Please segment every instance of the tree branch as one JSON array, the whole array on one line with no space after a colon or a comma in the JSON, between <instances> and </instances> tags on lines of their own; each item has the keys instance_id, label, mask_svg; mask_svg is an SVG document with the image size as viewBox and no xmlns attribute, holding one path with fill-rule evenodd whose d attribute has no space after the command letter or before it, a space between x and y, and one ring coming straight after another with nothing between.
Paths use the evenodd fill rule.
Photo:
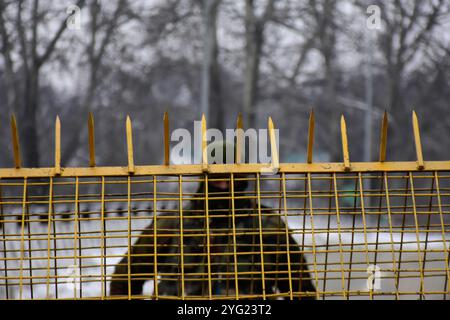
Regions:
<instances>
[{"instance_id":1,"label":"tree branch","mask_svg":"<svg viewBox=\"0 0 450 320\"><path fill-rule=\"evenodd\" d=\"M37 55L37 50L36 52L37 44L37 38L38 18L38 14L39 0L34 0L33 6L32 19L32 38L31 51L32 59L33 63L36 63Z\"/></svg>"},{"instance_id":2,"label":"tree branch","mask_svg":"<svg viewBox=\"0 0 450 320\"><path fill-rule=\"evenodd\" d=\"M99 52L97 54L95 58L96 59L96 63L101 59L108 44L115 28L117 24L117 20L119 19L122 9L125 7L126 1L127 0L119 0L118 4L111 20L108 26L106 33L100 46Z\"/></svg>"},{"instance_id":3,"label":"tree branch","mask_svg":"<svg viewBox=\"0 0 450 320\"><path fill-rule=\"evenodd\" d=\"M21 47L21 48L20 52L23 60L24 68L26 77L28 77L29 72L28 53L27 46L27 42L25 32L23 28L22 21L22 5L23 1L21 0L20 0L18 4L17 11L17 18L16 25L18 32L19 39Z\"/></svg>"},{"instance_id":4,"label":"tree branch","mask_svg":"<svg viewBox=\"0 0 450 320\"><path fill-rule=\"evenodd\" d=\"M0 1L0 34L3 40L2 45L2 53L4 57L5 63L5 75L7 79L6 84L8 88L7 93L7 98L8 108L10 112L14 106L16 99L18 95L15 78L13 60L12 62L11 53L12 49L10 41L10 37L8 33L6 28L6 24L3 16L4 8L4 4Z\"/></svg>"},{"instance_id":5,"label":"tree branch","mask_svg":"<svg viewBox=\"0 0 450 320\"><path fill-rule=\"evenodd\" d=\"M61 22L60 26L58 30L50 42L46 49L42 55L37 57L36 62L36 66L37 68L41 67L43 63L45 63L52 53L56 45L56 44L65 30L66 28L66 19L65 19ZM85 0L78 0L77 4L76 5L81 8L85 5Z\"/></svg>"}]
</instances>

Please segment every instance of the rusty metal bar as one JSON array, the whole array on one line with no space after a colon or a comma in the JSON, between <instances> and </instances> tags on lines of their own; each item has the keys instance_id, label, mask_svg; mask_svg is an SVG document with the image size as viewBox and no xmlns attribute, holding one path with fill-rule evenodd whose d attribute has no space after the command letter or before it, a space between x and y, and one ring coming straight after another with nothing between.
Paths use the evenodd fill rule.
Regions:
<instances>
[{"instance_id":1,"label":"rusty metal bar","mask_svg":"<svg viewBox=\"0 0 450 320\"><path fill-rule=\"evenodd\" d=\"M260 175L258 172L256 175L256 186L257 200L258 222L259 244L260 262L262 293L262 299L266 301L266 291L264 261L264 251L263 230L261 206L261 204Z\"/></svg>"},{"instance_id":2,"label":"rusty metal bar","mask_svg":"<svg viewBox=\"0 0 450 320\"><path fill-rule=\"evenodd\" d=\"M107 273L106 269L107 265L106 260L106 248L107 250L106 241L107 238L106 233L105 208L105 177L101 177L101 189L100 202L101 206L100 211L100 219L101 229L100 233L101 237L100 245L101 255L103 255L100 263L102 284L102 301L106 295L106 281Z\"/></svg>"},{"instance_id":3,"label":"rusty metal bar","mask_svg":"<svg viewBox=\"0 0 450 320\"><path fill-rule=\"evenodd\" d=\"M13 151L14 158L15 168L20 168L21 166L21 162L20 147L17 126L15 115L11 115L11 131L12 135Z\"/></svg>"},{"instance_id":4,"label":"rusty metal bar","mask_svg":"<svg viewBox=\"0 0 450 320\"><path fill-rule=\"evenodd\" d=\"M206 236L207 262L208 284L208 295L211 300L212 298L212 282L211 277L212 279L211 264L211 245L210 240L211 236L210 235L210 220L209 213L208 184L208 175L206 174L204 175L205 183L205 188L204 192L205 200L205 214Z\"/></svg>"},{"instance_id":5,"label":"rusty metal bar","mask_svg":"<svg viewBox=\"0 0 450 320\"><path fill-rule=\"evenodd\" d=\"M276 143L276 139L274 125L271 117L269 117L268 120L268 129L270 141L271 153L271 162L272 168L279 168L279 161L278 148Z\"/></svg>"},{"instance_id":6,"label":"rusty metal bar","mask_svg":"<svg viewBox=\"0 0 450 320\"><path fill-rule=\"evenodd\" d=\"M411 193L411 197L413 210L414 222L415 231L417 244L418 264L419 265L420 287L420 300L422 300L424 296L424 274L422 266L423 264L422 259L422 255L420 235L418 217L418 207L416 201L415 187L414 184L413 180L413 176L411 172L409 172L409 178Z\"/></svg>"},{"instance_id":7,"label":"rusty metal bar","mask_svg":"<svg viewBox=\"0 0 450 320\"><path fill-rule=\"evenodd\" d=\"M290 258L291 254L290 249L289 230L287 221L288 221L287 211L288 209L287 203L286 186L286 178L284 173L283 172L281 181L282 187L283 209L285 225L285 234L287 262L288 268L289 293L289 296L290 300L293 300L293 292L292 279L291 260Z\"/></svg>"},{"instance_id":8,"label":"rusty metal bar","mask_svg":"<svg viewBox=\"0 0 450 320\"><path fill-rule=\"evenodd\" d=\"M160 299L159 298L158 283L158 269L157 256L158 252L157 243L158 243L157 238L158 227L157 223L157 181L156 176L153 176L153 200L152 198L153 206L153 234L154 240L153 238L154 254L153 260L154 266L154 295L156 300Z\"/></svg>"},{"instance_id":9,"label":"rusty metal bar","mask_svg":"<svg viewBox=\"0 0 450 320\"><path fill-rule=\"evenodd\" d=\"M389 172L410 171L414 172L419 171L416 161L403 162L352 162L350 170L345 170L342 163L314 163L310 164L302 163L280 163L279 172L291 173L300 172L305 173L362 172ZM204 171L201 164L171 166L159 165L135 166L134 175L138 176L143 175L167 175L190 174L202 174ZM126 176L129 174L128 167L108 167L66 167L61 172L60 177L66 177L111 176ZM55 175L55 168L22 168L18 169L4 168L0 168L0 178L46 177ZM208 166L208 173L253 173L260 172L266 168L268 164L250 164L246 163L241 165L229 164L213 164ZM450 161L426 161L426 171L450 171Z\"/></svg>"},{"instance_id":10,"label":"rusty metal bar","mask_svg":"<svg viewBox=\"0 0 450 320\"><path fill-rule=\"evenodd\" d=\"M382 123L380 140L380 144L379 161L381 162L385 162L386 158L387 137L388 129L388 118L387 111L385 111L383 117Z\"/></svg>"},{"instance_id":11,"label":"rusty metal bar","mask_svg":"<svg viewBox=\"0 0 450 320\"><path fill-rule=\"evenodd\" d=\"M181 299L185 301L185 274L184 251L184 230L183 207L183 201L182 203L183 196L182 177L180 174L178 177L178 182L179 200L178 204L179 208L179 230L180 244L179 248L181 265Z\"/></svg>"},{"instance_id":12,"label":"rusty metal bar","mask_svg":"<svg viewBox=\"0 0 450 320\"><path fill-rule=\"evenodd\" d=\"M434 178L436 182L436 189L437 201L439 216L441 230L443 245L443 252L445 255L445 268L446 274L445 287L444 289L448 292L450 292L450 272L449 267L450 269L449 256L449 251L446 238L445 231L445 224L443 214L443 203L442 205L439 177L437 172L434 172Z\"/></svg>"},{"instance_id":13,"label":"rusty metal bar","mask_svg":"<svg viewBox=\"0 0 450 320\"><path fill-rule=\"evenodd\" d=\"M127 145L128 165L128 173L134 173L135 171L134 159L133 150L132 130L132 126L130 116L127 116L126 121L126 127Z\"/></svg>"},{"instance_id":14,"label":"rusty metal bar","mask_svg":"<svg viewBox=\"0 0 450 320\"><path fill-rule=\"evenodd\" d=\"M413 111L412 119L413 125L414 138L416 150L417 160L417 166L419 170L423 170L425 166L425 164L423 158L422 147L421 143L419 125L417 115L415 111Z\"/></svg>"},{"instance_id":15,"label":"rusty metal bar","mask_svg":"<svg viewBox=\"0 0 450 320\"><path fill-rule=\"evenodd\" d=\"M311 177L311 173L307 173L307 184L308 200L309 208L308 208L310 219L310 228L312 243L313 259L314 277L316 292L316 299L319 299L319 281L317 263L317 251L315 231L314 216L314 208L313 201Z\"/></svg>"},{"instance_id":16,"label":"rusty metal bar","mask_svg":"<svg viewBox=\"0 0 450 320\"><path fill-rule=\"evenodd\" d=\"M391 252L392 254L392 266L394 274L395 275L399 274L398 273L397 268L397 264L395 254L393 230L392 212L391 207L390 195L388 179L387 175L384 171L383 175L385 188L385 190L386 208L388 216L389 231ZM397 281L395 281L396 291L396 299L397 301L399 297L398 292L399 290Z\"/></svg>"},{"instance_id":17,"label":"rusty metal bar","mask_svg":"<svg viewBox=\"0 0 450 320\"><path fill-rule=\"evenodd\" d=\"M346 299L347 297L347 292L345 289L345 283L344 264L343 243L342 239L341 224L341 218L339 202L337 181L336 174L337 173L333 173L333 187L336 211L336 217L338 232L339 252L339 256L341 271L341 286L343 298Z\"/></svg>"},{"instance_id":18,"label":"rusty metal bar","mask_svg":"<svg viewBox=\"0 0 450 320\"><path fill-rule=\"evenodd\" d=\"M23 273L23 269L25 250L25 232L24 234L25 227L25 223L27 212L26 213L27 203L27 182L28 182L26 178L25 177L23 182L22 201L21 223L20 228L20 261L19 266L20 270L19 277L19 298L23 300L23 277L24 279Z\"/></svg>"},{"instance_id":19,"label":"rusty metal bar","mask_svg":"<svg viewBox=\"0 0 450 320\"><path fill-rule=\"evenodd\" d=\"M370 265L369 252L367 233L366 211L365 203L364 198L364 187L361 173L358 173L358 179L359 197L360 201L361 211L363 226L364 247L365 255L365 259L367 267ZM369 290L370 300L373 300L373 288Z\"/></svg>"},{"instance_id":20,"label":"rusty metal bar","mask_svg":"<svg viewBox=\"0 0 450 320\"><path fill-rule=\"evenodd\" d=\"M81 267L81 249L82 251L81 243L80 216L80 187L79 180L80 180L77 176L75 179L75 188L74 211L74 224L73 237L74 235L73 242L73 265L72 267L76 269ZM77 292L77 288L75 285L73 287L74 299L78 299ZM81 299L81 289L82 291L81 280L79 289L80 297Z\"/></svg>"},{"instance_id":21,"label":"rusty metal bar","mask_svg":"<svg viewBox=\"0 0 450 320\"><path fill-rule=\"evenodd\" d=\"M49 195L48 208L48 215L47 236L47 269L46 290L46 299L49 299L50 297L49 293L50 289L50 276L51 278L50 272L51 242L51 232L52 220L54 219L53 214L53 177L50 177Z\"/></svg>"},{"instance_id":22,"label":"rusty metal bar","mask_svg":"<svg viewBox=\"0 0 450 320\"><path fill-rule=\"evenodd\" d=\"M61 125L59 116L56 117L55 126L55 164L54 173L58 175L61 174Z\"/></svg>"},{"instance_id":23,"label":"rusty metal bar","mask_svg":"<svg viewBox=\"0 0 450 320\"><path fill-rule=\"evenodd\" d=\"M342 146L343 154L344 170L349 172L350 168L350 163L348 147L347 128L344 116L342 114L341 119L341 134Z\"/></svg>"},{"instance_id":24,"label":"rusty metal bar","mask_svg":"<svg viewBox=\"0 0 450 320\"><path fill-rule=\"evenodd\" d=\"M233 259L234 265L235 287L235 299L239 301L239 284L238 267L237 248L236 225L236 216L235 203L234 176L231 172L230 176L231 206L232 223L233 245Z\"/></svg>"},{"instance_id":25,"label":"rusty metal bar","mask_svg":"<svg viewBox=\"0 0 450 320\"><path fill-rule=\"evenodd\" d=\"M127 247L128 245L127 252L127 273L128 279L127 277L128 285L128 300L131 300L132 296L131 285L132 280L131 279L132 272L131 259L132 238L131 235L132 230L131 223L131 180L129 175L127 178Z\"/></svg>"}]
</instances>

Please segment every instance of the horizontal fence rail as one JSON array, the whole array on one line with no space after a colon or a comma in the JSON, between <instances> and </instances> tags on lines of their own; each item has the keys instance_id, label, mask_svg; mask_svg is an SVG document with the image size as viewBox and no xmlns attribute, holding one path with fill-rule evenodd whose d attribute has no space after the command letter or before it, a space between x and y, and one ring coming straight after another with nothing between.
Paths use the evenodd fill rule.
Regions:
<instances>
[{"instance_id":1,"label":"horizontal fence rail","mask_svg":"<svg viewBox=\"0 0 450 320\"><path fill-rule=\"evenodd\" d=\"M413 112L413 129L417 162L386 162L387 118L385 113L381 130L379 162L352 162L348 150L345 119L341 118L343 160L339 163L314 163L313 158L314 115L310 113L307 154L307 163L279 163L272 119L267 122L272 159L270 164L241 163L242 136L236 136L236 164L209 164L206 152L206 120L202 118L202 155L200 164L170 165L169 146L169 117L164 114L164 163L160 165L135 165L133 156L132 123L128 116L126 123L128 165L121 167L97 167L95 155L94 118L89 114L89 167L81 168L62 167L60 161L60 121L56 119L55 166L48 168L24 168L21 163L20 146L15 117L11 121L14 168L0 168L0 299L350 299L446 299L450 297L449 243L450 239L450 161L424 161L417 118ZM236 127L244 127L239 116Z\"/></svg>"}]
</instances>

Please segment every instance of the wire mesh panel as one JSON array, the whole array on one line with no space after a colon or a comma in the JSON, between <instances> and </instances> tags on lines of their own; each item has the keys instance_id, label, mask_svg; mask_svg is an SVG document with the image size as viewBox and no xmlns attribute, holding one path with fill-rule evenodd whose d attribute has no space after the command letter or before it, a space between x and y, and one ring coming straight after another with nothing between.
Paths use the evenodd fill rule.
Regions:
<instances>
[{"instance_id":1,"label":"wire mesh panel","mask_svg":"<svg viewBox=\"0 0 450 320\"><path fill-rule=\"evenodd\" d=\"M89 168L62 168L60 162L60 123L58 117L55 124L55 166L51 168L22 168L16 123L12 117L12 137L15 169L0 169L0 299L324 299L448 299L450 291L449 251L450 231L450 161L423 161L417 116L412 113L417 162L386 162L387 114L383 117L379 162L350 163L345 120L341 118L343 163L312 163L314 116L311 112L308 135L307 163L279 164L273 121L269 117L268 130L271 153L271 164L241 163L243 136L236 135L236 164L208 164L205 117L202 118L201 164L170 165L168 115L164 116L164 166L134 166L131 120L126 121L128 167L96 167L95 158L93 116L89 116ZM236 127L242 130L242 120L239 116Z\"/></svg>"},{"instance_id":2,"label":"wire mesh panel","mask_svg":"<svg viewBox=\"0 0 450 320\"><path fill-rule=\"evenodd\" d=\"M450 173L446 171L300 172L281 170L277 175L262 175L258 172L158 175L88 176L32 178L1 178L0 183L1 236L0 293L2 299L52 299L75 298L124 299L318 299L444 299L449 297L449 269Z\"/></svg>"}]
</instances>

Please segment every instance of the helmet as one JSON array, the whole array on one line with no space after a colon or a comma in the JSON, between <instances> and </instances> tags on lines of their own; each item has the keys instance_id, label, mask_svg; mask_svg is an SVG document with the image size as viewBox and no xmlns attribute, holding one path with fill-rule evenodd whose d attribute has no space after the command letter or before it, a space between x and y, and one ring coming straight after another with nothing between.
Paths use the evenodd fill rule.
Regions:
<instances>
[{"instance_id":1,"label":"helmet","mask_svg":"<svg viewBox=\"0 0 450 320\"><path fill-rule=\"evenodd\" d=\"M217 164L234 163L234 158L235 148L234 143L230 142L226 140L216 140L208 145L206 150L207 154L208 164Z\"/></svg>"},{"instance_id":2,"label":"helmet","mask_svg":"<svg viewBox=\"0 0 450 320\"><path fill-rule=\"evenodd\" d=\"M207 151L208 164L216 164L235 163L235 144L226 140L216 140L207 145ZM209 179L208 188L209 193L222 192L230 192L230 174L221 174L215 173L207 175ZM234 176L234 191L237 192L247 190L248 183L246 179L244 181L245 175L240 174ZM200 190L204 190L204 183L201 183Z\"/></svg>"}]
</instances>

